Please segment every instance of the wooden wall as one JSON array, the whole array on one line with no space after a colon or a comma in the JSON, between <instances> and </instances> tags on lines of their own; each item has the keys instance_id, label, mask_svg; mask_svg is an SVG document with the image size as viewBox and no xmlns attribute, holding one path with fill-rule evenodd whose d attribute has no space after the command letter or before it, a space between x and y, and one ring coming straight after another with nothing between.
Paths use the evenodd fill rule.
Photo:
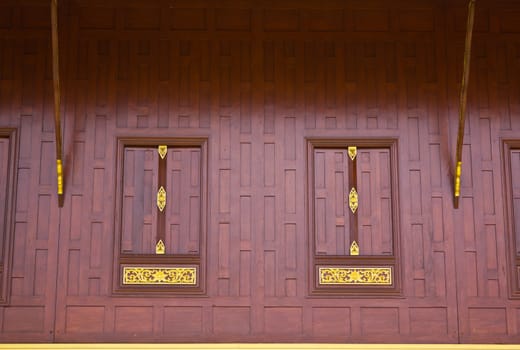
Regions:
<instances>
[{"instance_id":1,"label":"wooden wall","mask_svg":"<svg viewBox=\"0 0 520 350\"><path fill-rule=\"evenodd\" d=\"M61 60L63 87L65 205L57 208L48 2L43 0L5 1L0 4L0 128L18 129L16 198L8 210L15 216L8 276L8 303L0 309L1 341L142 341L367 342L496 342L517 343L520 339L520 300L510 299L508 228L505 218L501 139L520 139L520 6L513 1L478 1L464 149L461 208L453 210L452 181L466 10L464 1L405 0L391 1L184 1L114 1L60 0ZM208 137L208 209L206 297L113 297L117 137ZM402 277L402 298L343 298L309 297L309 229L306 224L306 138L390 138L398 140L398 174L400 262Z\"/></svg>"}]
</instances>

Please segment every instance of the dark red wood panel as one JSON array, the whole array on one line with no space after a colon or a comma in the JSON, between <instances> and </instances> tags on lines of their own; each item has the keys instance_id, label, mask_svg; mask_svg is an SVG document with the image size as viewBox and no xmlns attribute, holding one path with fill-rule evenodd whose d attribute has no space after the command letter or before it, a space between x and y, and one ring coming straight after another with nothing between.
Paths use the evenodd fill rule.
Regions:
<instances>
[{"instance_id":1,"label":"dark red wood panel","mask_svg":"<svg viewBox=\"0 0 520 350\"><path fill-rule=\"evenodd\" d=\"M512 184L513 216L514 237L516 256L520 255L520 150L511 150L510 153L511 177Z\"/></svg>"},{"instance_id":2,"label":"dark red wood panel","mask_svg":"<svg viewBox=\"0 0 520 350\"><path fill-rule=\"evenodd\" d=\"M11 265L10 258L11 254L13 223L13 195L14 179L16 172L15 166L16 134L14 129L0 129L0 223L0 302L7 303L9 296L9 273Z\"/></svg>"},{"instance_id":3,"label":"dark red wood panel","mask_svg":"<svg viewBox=\"0 0 520 350\"><path fill-rule=\"evenodd\" d=\"M501 10L485 4L480 7L477 32L481 33L481 38L475 42L472 64L473 79L471 84L466 136L471 142L466 141L464 147L466 176L462 191L465 206L454 215L455 222L459 222L464 234L460 236L454 235L457 252L457 263L459 303L459 321L462 341L498 341L516 332L512 323L511 309L517 310L516 301L507 301L512 290L507 286L514 282L506 256L515 254L508 242L512 242L514 232L509 230L510 223L503 219L511 217L503 211L510 205L510 193L505 192L503 187L508 170L501 155L499 138L518 138L518 124L513 117L517 98L513 96L517 90L518 83L510 79L511 74L518 71L518 63L513 48L517 39L502 41L497 41L491 33L502 30L492 24L492 17L500 16ZM460 42L454 41L448 45L449 56L456 56L461 50ZM460 74L459 66L452 60L448 67L455 74ZM490 68L496 65L496 73ZM491 327L488 321L495 324Z\"/></svg>"},{"instance_id":4,"label":"dark red wood panel","mask_svg":"<svg viewBox=\"0 0 520 350\"><path fill-rule=\"evenodd\" d=\"M165 243L168 254L198 254L200 250L201 222L201 153L200 149L194 148L170 148L167 157L167 194L166 237Z\"/></svg>"},{"instance_id":5,"label":"dark red wood panel","mask_svg":"<svg viewBox=\"0 0 520 350\"><path fill-rule=\"evenodd\" d=\"M7 187L10 164L9 157L9 149L10 143L8 137L0 137L0 234L1 232L0 241L0 264L2 267L2 276L3 278L4 252L4 247L6 243L7 235L6 218L8 214L6 211L7 199L8 188Z\"/></svg>"},{"instance_id":6,"label":"dark red wood panel","mask_svg":"<svg viewBox=\"0 0 520 350\"><path fill-rule=\"evenodd\" d=\"M351 229L348 202L348 195L350 188L348 187L349 179L348 163L350 159L347 154L346 150L338 149L321 149L314 152L314 193L315 197L314 202L315 220L315 254L338 255L348 255L351 241L350 236Z\"/></svg>"},{"instance_id":7,"label":"dark red wood panel","mask_svg":"<svg viewBox=\"0 0 520 350\"><path fill-rule=\"evenodd\" d=\"M392 255L393 253L392 187L392 172L390 160L390 153L389 149L359 149L357 157L358 181L357 189L359 197L359 242L361 255Z\"/></svg>"},{"instance_id":8,"label":"dark red wood panel","mask_svg":"<svg viewBox=\"0 0 520 350\"><path fill-rule=\"evenodd\" d=\"M461 207L454 211L452 203L453 160L466 11L465 1L324 1L229 1L225 5L199 0L169 2L72 0L61 2L60 28L63 92L65 207L57 209L47 1L8 1L0 6L0 128L16 128L19 134L11 258L9 304L0 311L1 341L233 341L408 342L516 342L520 333L518 300L510 297L509 237L519 239L516 231L510 232L507 212L501 140L519 140L520 53L517 18L518 4L506 0L478 2L463 158ZM344 203L347 177L340 164L349 158L325 147L315 154L316 198L307 196L309 183L306 139L396 139L396 194L388 190L389 155L374 148L360 153L358 161L360 242L362 254L398 255L403 285L400 298L309 297L311 245L316 242L317 253L344 254L349 235ZM205 296L122 296L111 293L118 274L114 269L119 252L153 252L155 213L154 172L157 158L138 146L118 155L118 139L122 138L207 139L207 152L188 145L169 154L168 187L173 191L167 217L170 251L201 256L204 261ZM313 243L307 227L310 204L316 206L318 236ZM119 162L127 164L122 184L123 204L118 204ZM396 216L396 245L386 229ZM512 174L517 172L516 158L511 158ZM207 230L207 241L196 233Z\"/></svg>"},{"instance_id":9,"label":"dark red wood panel","mask_svg":"<svg viewBox=\"0 0 520 350\"><path fill-rule=\"evenodd\" d=\"M159 156L156 148L143 148L125 147L124 154L124 173L122 178L123 186L123 199L121 233L121 253L148 254L154 254L155 252L157 225L157 201Z\"/></svg>"},{"instance_id":10,"label":"dark red wood panel","mask_svg":"<svg viewBox=\"0 0 520 350\"><path fill-rule=\"evenodd\" d=\"M48 39L37 32L48 30L48 5L35 3L30 6L22 4L5 4L10 14L18 13L16 17L11 17L10 29L2 33L1 45L7 49L2 55L2 75L0 79L0 131L2 143L6 146L4 137L10 137L8 156L9 166L3 165L0 182L10 181L4 189L2 202L7 211L2 213L4 222L4 246L5 278L2 287L6 292L4 296L9 308L2 311L2 339L16 337L39 341L52 339L55 304L52 297L56 295L57 252L59 211L56 205L56 182L52 172L55 168L54 147L54 134L49 127L49 109L52 85L48 71ZM13 33L23 29L33 33L28 37L20 37ZM17 194L11 202L10 194ZM8 130L13 127L14 133Z\"/></svg>"}]
</instances>

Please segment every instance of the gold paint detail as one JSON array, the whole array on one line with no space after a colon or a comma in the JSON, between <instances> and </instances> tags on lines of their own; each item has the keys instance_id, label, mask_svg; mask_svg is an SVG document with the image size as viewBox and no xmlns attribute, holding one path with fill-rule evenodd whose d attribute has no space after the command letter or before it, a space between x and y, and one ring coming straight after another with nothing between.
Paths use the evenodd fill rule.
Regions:
<instances>
[{"instance_id":1,"label":"gold paint detail","mask_svg":"<svg viewBox=\"0 0 520 350\"><path fill-rule=\"evenodd\" d=\"M319 267L319 284L322 285L392 285L392 267Z\"/></svg>"},{"instance_id":2,"label":"gold paint detail","mask_svg":"<svg viewBox=\"0 0 520 350\"><path fill-rule=\"evenodd\" d=\"M159 255L165 254L165 247L164 243L161 239L157 242L156 247L156 254Z\"/></svg>"},{"instance_id":3,"label":"gold paint detail","mask_svg":"<svg viewBox=\"0 0 520 350\"><path fill-rule=\"evenodd\" d=\"M62 195L63 193L63 172L62 161L61 159L57 159L56 161L57 173L57 187L58 195Z\"/></svg>"},{"instance_id":4,"label":"gold paint detail","mask_svg":"<svg viewBox=\"0 0 520 350\"><path fill-rule=\"evenodd\" d=\"M161 186L158 191L157 194L157 205L158 209L162 212L164 209L166 205L166 192L163 186Z\"/></svg>"},{"instance_id":5,"label":"gold paint detail","mask_svg":"<svg viewBox=\"0 0 520 350\"><path fill-rule=\"evenodd\" d=\"M128 285L197 285L197 267L123 267L123 284Z\"/></svg>"},{"instance_id":6,"label":"gold paint detail","mask_svg":"<svg viewBox=\"0 0 520 350\"><path fill-rule=\"evenodd\" d=\"M354 256L358 256L359 254L359 246L357 242L355 241L353 241L350 247L350 255Z\"/></svg>"},{"instance_id":7,"label":"gold paint detail","mask_svg":"<svg viewBox=\"0 0 520 350\"><path fill-rule=\"evenodd\" d=\"M459 197L460 196L460 192L461 174L462 162L460 161L458 161L456 166L455 183L455 197Z\"/></svg>"},{"instance_id":8,"label":"gold paint detail","mask_svg":"<svg viewBox=\"0 0 520 350\"><path fill-rule=\"evenodd\" d=\"M355 188L353 187L350 192L349 195L349 206L353 214L354 213L355 213L358 207L358 194Z\"/></svg>"},{"instance_id":9,"label":"gold paint detail","mask_svg":"<svg viewBox=\"0 0 520 350\"><path fill-rule=\"evenodd\" d=\"M357 153L357 147L355 146L349 146L348 148L348 152L349 156L353 162L355 160Z\"/></svg>"},{"instance_id":10,"label":"gold paint detail","mask_svg":"<svg viewBox=\"0 0 520 350\"><path fill-rule=\"evenodd\" d=\"M166 157L167 151L168 150L167 145L159 145L158 148L158 152L162 160L163 159Z\"/></svg>"}]
</instances>

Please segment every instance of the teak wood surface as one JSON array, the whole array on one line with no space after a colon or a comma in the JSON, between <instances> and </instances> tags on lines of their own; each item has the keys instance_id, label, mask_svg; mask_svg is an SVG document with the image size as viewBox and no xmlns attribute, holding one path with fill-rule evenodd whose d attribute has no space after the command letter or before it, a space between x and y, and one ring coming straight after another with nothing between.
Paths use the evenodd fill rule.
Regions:
<instances>
[{"instance_id":1,"label":"teak wood surface","mask_svg":"<svg viewBox=\"0 0 520 350\"><path fill-rule=\"evenodd\" d=\"M64 206L57 207L50 7L48 0L5 0L0 2L0 225L2 235L0 341L4 343L31 342L83 343L153 343L142 347L160 347L161 343L303 343L338 344L346 348L355 343L422 343L520 343L518 216L518 160L520 121L520 3L508 0L478 0L476 10L463 151L460 208L453 209L453 182L458 113L458 96L463 59L467 2L459 0L342 0L217 1L203 0L59 0L59 47L63 138ZM311 140L334 144L342 140L395 140L395 236L399 243L393 252L401 284L389 294L313 293L313 236L308 147ZM122 226L130 221L121 211L120 139L157 140L207 140L202 159L201 217L195 220L202 234L192 233L193 243L199 238L203 286L192 293L141 291L120 292L117 266ZM275 348L279 345L259 344L258 348ZM19 345L1 344L2 349Z\"/></svg>"}]
</instances>

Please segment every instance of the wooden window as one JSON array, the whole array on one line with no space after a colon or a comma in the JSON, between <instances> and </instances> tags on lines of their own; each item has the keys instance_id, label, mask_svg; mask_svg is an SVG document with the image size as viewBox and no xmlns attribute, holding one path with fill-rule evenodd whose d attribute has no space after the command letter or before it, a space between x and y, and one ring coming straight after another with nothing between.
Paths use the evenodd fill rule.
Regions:
<instances>
[{"instance_id":1,"label":"wooden window","mask_svg":"<svg viewBox=\"0 0 520 350\"><path fill-rule=\"evenodd\" d=\"M353 294L364 295L399 294L398 239L396 142L392 140L309 140L308 145L309 221L311 252L311 278L312 282L311 294Z\"/></svg>"},{"instance_id":2,"label":"wooden window","mask_svg":"<svg viewBox=\"0 0 520 350\"><path fill-rule=\"evenodd\" d=\"M190 294L203 292L203 251L205 236L206 156L204 139L164 139L160 140L122 139L119 144L120 165L119 163L118 205L120 216L118 220L117 275L116 291L124 293L145 291L149 292Z\"/></svg>"},{"instance_id":3,"label":"wooden window","mask_svg":"<svg viewBox=\"0 0 520 350\"><path fill-rule=\"evenodd\" d=\"M508 227L510 234L508 235L509 245L509 254L510 266L511 292L513 297L520 298L520 140L504 140L504 155L505 175L506 179L505 184L506 210Z\"/></svg>"},{"instance_id":4,"label":"wooden window","mask_svg":"<svg viewBox=\"0 0 520 350\"><path fill-rule=\"evenodd\" d=\"M12 129L0 129L0 284L0 303L7 302L8 281L9 261L13 224L13 198L14 194L16 170L15 164L15 131Z\"/></svg>"}]
</instances>

